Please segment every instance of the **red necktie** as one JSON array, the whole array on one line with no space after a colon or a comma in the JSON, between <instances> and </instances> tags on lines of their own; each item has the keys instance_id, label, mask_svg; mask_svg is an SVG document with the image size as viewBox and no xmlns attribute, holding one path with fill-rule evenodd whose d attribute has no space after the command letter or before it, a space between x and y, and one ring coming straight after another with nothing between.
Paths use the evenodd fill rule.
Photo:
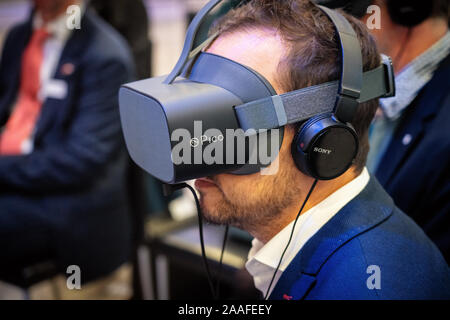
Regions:
<instances>
[{"instance_id":1,"label":"red necktie","mask_svg":"<svg viewBox=\"0 0 450 320\"><path fill-rule=\"evenodd\" d=\"M40 71L43 59L43 46L46 39L49 35L47 31L43 29L39 29L34 31L30 41L25 50L22 60L20 88L17 102L10 117L7 122L3 133L0 133L0 155L16 155L24 153L23 144L31 137L41 110L42 104L38 97L38 93L40 88Z\"/></svg>"}]
</instances>

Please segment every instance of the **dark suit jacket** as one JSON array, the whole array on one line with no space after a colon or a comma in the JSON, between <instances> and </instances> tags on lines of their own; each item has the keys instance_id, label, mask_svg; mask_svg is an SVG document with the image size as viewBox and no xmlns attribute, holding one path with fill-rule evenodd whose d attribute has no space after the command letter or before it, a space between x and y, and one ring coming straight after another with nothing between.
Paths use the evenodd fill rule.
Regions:
<instances>
[{"instance_id":1,"label":"dark suit jacket","mask_svg":"<svg viewBox=\"0 0 450 320\"><path fill-rule=\"evenodd\" d=\"M450 119L450 54L440 65L433 78L423 89L413 103L409 106L398 127L384 155L376 172L376 176L385 189L393 198L397 206L414 219L437 245L449 263L450 259L450 131L449 127ZM410 135L411 141L405 145L403 140L406 135Z\"/></svg>"},{"instance_id":2,"label":"dark suit jacket","mask_svg":"<svg viewBox=\"0 0 450 320\"><path fill-rule=\"evenodd\" d=\"M62 271L72 264L81 266L82 281L90 280L113 270L128 259L130 247L130 227L125 176L125 169L127 159L120 125L117 95L120 84L131 80L134 73L132 59L125 41L108 25L88 9L81 22L81 29L73 31L65 46L53 78L65 81L68 86L67 95L64 99L48 98L44 101L36 129L34 150L31 154L18 156L0 156L0 242L9 240L10 246L2 245L0 270L27 262L24 251L45 233L49 238L46 242ZM17 95L19 86L22 54L31 36L31 18L25 23L14 27L9 33L5 42L0 67L0 127L6 123Z\"/></svg>"},{"instance_id":3,"label":"dark suit jacket","mask_svg":"<svg viewBox=\"0 0 450 320\"><path fill-rule=\"evenodd\" d=\"M391 199L372 176L370 181L364 190L331 219L308 241L283 273L271 295L270 299L446 299L450 299L450 277L448 265L435 245L414 222L396 207ZM379 275L379 289L372 287L378 284L374 278Z\"/></svg>"}]
</instances>

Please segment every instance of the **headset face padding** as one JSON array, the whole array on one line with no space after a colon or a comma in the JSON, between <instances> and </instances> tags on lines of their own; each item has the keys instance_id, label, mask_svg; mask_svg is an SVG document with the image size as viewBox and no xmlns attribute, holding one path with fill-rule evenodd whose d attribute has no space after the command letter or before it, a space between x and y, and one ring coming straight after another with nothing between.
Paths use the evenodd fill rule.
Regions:
<instances>
[{"instance_id":1,"label":"headset face padding","mask_svg":"<svg viewBox=\"0 0 450 320\"><path fill-rule=\"evenodd\" d=\"M299 170L308 175L320 180L328 180L333 179L341 175L351 166L358 151L358 139L356 134L352 127L344 124L339 121L331 114L322 114L310 119L303 124L295 135L291 148L291 152L295 163Z\"/></svg>"}]
</instances>

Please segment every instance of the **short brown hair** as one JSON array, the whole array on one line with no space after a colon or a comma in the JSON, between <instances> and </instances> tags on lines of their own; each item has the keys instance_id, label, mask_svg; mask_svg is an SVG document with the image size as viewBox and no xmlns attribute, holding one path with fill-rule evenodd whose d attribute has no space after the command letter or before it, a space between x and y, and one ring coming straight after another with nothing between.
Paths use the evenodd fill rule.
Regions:
<instances>
[{"instance_id":1,"label":"short brown hair","mask_svg":"<svg viewBox=\"0 0 450 320\"><path fill-rule=\"evenodd\" d=\"M449 19L450 18L449 1L450 0L434 0L433 3L433 8L432 17L440 17Z\"/></svg>"},{"instance_id":2,"label":"short brown hair","mask_svg":"<svg viewBox=\"0 0 450 320\"><path fill-rule=\"evenodd\" d=\"M237 31L261 27L276 30L288 47L287 53L279 65L278 83L285 92L296 90L306 87L338 79L341 71L340 62L340 49L333 24L321 10L309 0L251 0L251 1L231 11L216 23L212 31L221 34L233 33ZM352 122L359 139L359 152L354 161L355 168L358 173L364 168L369 150L368 133L370 124L378 106L378 98L361 104ZM348 19L358 36L362 48L363 66L364 72L380 66L380 56L375 42L362 22L341 11L344 16Z\"/></svg>"}]
</instances>

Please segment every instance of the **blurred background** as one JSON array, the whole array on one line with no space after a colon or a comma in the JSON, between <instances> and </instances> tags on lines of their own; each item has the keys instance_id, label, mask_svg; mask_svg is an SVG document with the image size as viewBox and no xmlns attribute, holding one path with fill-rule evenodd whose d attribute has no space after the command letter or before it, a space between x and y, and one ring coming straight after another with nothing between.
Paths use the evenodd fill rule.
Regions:
<instances>
[{"instance_id":1,"label":"blurred background","mask_svg":"<svg viewBox=\"0 0 450 320\"><path fill-rule=\"evenodd\" d=\"M33 250L33 260L22 259L29 253L11 246L16 253L13 258L20 262L9 266L10 258L6 255L0 257L0 299L155 299L210 298L209 287L205 276L200 254L195 205L191 193L179 192L168 198L163 196L160 183L155 180L138 168L128 159L124 182L128 197L131 242L125 263L116 263L112 272L107 268L92 275L89 263L98 264L104 259L94 251L87 254L72 254L68 246L66 252L69 257L61 262L59 258L48 254L43 246ZM135 67L134 80L167 74L175 64L181 52L187 27L194 14L208 1L204 0L112 0L93 0L85 3L117 31L127 41ZM221 273L223 298L240 297L259 297L251 279L243 267L250 247L250 235L233 229L223 260L224 264ZM12 27L28 20L33 6L33 0L0 0L0 50L5 44L6 38ZM0 152L0 214L11 215L10 221L19 215L32 213L15 212L17 202L11 202L11 197L19 197L19 201L27 202L31 196L21 190L11 191L11 186L2 187L2 157ZM212 262L213 274L218 272L223 235L223 228L207 224L205 232L207 252ZM74 227L74 241L77 246L77 237L92 238L91 242L110 242L106 237L99 241L94 236L113 225L104 209L99 223L88 232L82 230L84 224L82 215L73 219L80 219L80 231ZM81 267L81 289L73 289L69 282L77 284L68 268L71 256L89 261ZM41 194L36 196L49 203L53 195ZM1 247L8 246L8 237L0 237ZM32 237L25 236L23 247L34 241ZM58 211L50 208L46 214L59 215ZM52 235L50 242L59 242L58 236ZM101 243L95 243L100 253L103 247ZM18 38L10 41L13 47ZM51 229L40 233L53 233ZM61 202L59 206L65 206L67 202ZM122 229L128 226L122 222ZM80 242L81 247L89 245Z\"/></svg>"},{"instance_id":2,"label":"blurred background","mask_svg":"<svg viewBox=\"0 0 450 320\"><path fill-rule=\"evenodd\" d=\"M156 76L169 73L176 62L182 49L185 33L191 14L195 12L207 2L206 0L143 0L142 2L146 9L146 13L149 19L148 38L153 43L152 56L150 59L152 74ZM32 3L28 0L0 0L0 44L2 44L5 36L10 27L17 23L22 22L26 19L29 14Z\"/></svg>"}]
</instances>

